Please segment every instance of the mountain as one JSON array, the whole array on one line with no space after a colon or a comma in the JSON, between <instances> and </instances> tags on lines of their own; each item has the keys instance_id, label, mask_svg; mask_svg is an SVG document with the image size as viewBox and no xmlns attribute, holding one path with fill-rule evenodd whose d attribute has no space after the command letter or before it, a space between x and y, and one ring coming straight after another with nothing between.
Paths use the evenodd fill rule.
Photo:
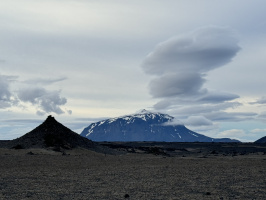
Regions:
<instances>
[{"instance_id":1,"label":"mountain","mask_svg":"<svg viewBox=\"0 0 266 200\"><path fill-rule=\"evenodd\" d=\"M266 136L263 137L255 141L254 143L266 143Z\"/></svg>"},{"instance_id":2,"label":"mountain","mask_svg":"<svg viewBox=\"0 0 266 200\"><path fill-rule=\"evenodd\" d=\"M154 141L177 142L239 142L239 141L226 138L220 139L216 139L205 136L192 131L188 129L183 125L171 125L171 121L173 124L174 117L166 114L159 113L155 113L143 110L139 113L105 120L90 124L87 128L85 128L80 135L94 141Z\"/></svg>"},{"instance_id":3,"label":"mountain","mask_svg":"<svg viewBox=\"0 0 266 200\"><path fill-rule=\"evenodd\" d=\"M53 116L48 116L46 120L40 125L28 133L16 139L12 140L7 143L10 148L47 148L51 147L59 150L60 148L65 149L70 149L79 147L89 149L94 149L97 145L90 140L79 135L55 120Z\"/></svg>"}]
</instances>

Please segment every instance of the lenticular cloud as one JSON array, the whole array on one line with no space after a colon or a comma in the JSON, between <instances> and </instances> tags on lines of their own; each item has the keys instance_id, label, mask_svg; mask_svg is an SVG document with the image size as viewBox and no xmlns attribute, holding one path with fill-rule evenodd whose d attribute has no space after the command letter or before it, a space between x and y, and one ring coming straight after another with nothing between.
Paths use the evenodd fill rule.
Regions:
<instances>
[{"instance_id":1,"label":"lenticular cloud","mask_svg":"<svg viewBox=\"0 0 266 200\"><path fill-rule=\"evenodd\" d=\"M205 77L208 71L209 71L222 66L230 62L240 49L238 42L231 29L211 26L198 29L186 35L174 37L157 45L153 51L146 57L142 65L143 70L148 74L157 76L149 83L150 93L153 97L165 98L178 96L179 97L191 95L206 95L207 90L202 88L205 81Z\"/></svg>"}]
</instances>

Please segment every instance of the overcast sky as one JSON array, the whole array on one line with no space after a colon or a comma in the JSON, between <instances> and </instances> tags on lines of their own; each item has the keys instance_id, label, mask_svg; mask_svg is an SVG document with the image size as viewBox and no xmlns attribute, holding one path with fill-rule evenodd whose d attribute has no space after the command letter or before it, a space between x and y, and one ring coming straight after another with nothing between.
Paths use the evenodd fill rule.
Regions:
<instances>
[{"instance_id":1,"label":"overcast sky","mask_svg":"<svg viewBox=\"0 0 266 200\"><path fill-rule=\"evenodd\" d=\"M103 1L87 0L12 0L10 1L0 1L0 139L14 139L37 127L50 113L60 122L79 133L92 122L105 118L134 113L143 109L170 114L183 123L191 130L213 137L228 137L246 141L254 141L266 135L266 65L266 36L266 0L232 0L228 1L208 0L181 0L177 1L141 0L130 1L126 0Z\"/></svg>"}]
</instances>

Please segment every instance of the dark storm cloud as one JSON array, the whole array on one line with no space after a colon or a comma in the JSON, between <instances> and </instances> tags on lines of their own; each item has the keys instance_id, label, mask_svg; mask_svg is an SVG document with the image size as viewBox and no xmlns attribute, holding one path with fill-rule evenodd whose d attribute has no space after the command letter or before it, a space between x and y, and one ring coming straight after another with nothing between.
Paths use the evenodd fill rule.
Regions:
<instances>
[{"instance_id":1,"label":"dark storm cloud","mask_svg":"<svg viewBox=\"0 0 266 200\"><path fill-rule=\"evenodd\" d=\"M31 88L29 87L19 90L18 94L18 98L23 102L29 102L36 106L41 110L36 111L38 115L43 115L44 113L48 113L53 112L57 114L61 114L65 112L59 107L66 104L67 103L67 99L63 97L59 96L61 91L49 91L43 88L35 87L37 88Z\"/></svg>"},{"instance_id":2,"label":"dark storm cloud","mask_svg":"<svg viewBox=\"0 0 266 200\"><path fill-rule=\"evenodd\" d=\"M202 87L205 80L206 73L211 70L229 63L240 49L235 38L234 38L231 30L224 28L210 26L210 27L201 28L185 36L179 37L175 37L159 44L152 53L147 56L142 65L143 70L148 74L156 75L157 77L150 82L150 92L153 97L164 97L184 95L201 94ZM227 99L228 95L224 97L220 94L219 99ZM213 98L216 102L217 99ZM212 98L207 99L212 100Z\"/></svg>"}]
</instances>

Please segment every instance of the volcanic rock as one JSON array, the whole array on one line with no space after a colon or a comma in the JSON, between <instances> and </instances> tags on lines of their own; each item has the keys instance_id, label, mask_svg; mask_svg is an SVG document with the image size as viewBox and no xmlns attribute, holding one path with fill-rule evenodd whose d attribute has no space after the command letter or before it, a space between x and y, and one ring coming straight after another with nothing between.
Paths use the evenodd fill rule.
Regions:
<instances>
[{"instance_id":1,"label":"volcanic rock","mask_svg":"<svg viewBox=\"0 0 266 200\"><path fill-rule=\"evenodd\" d=\"M97 145L90 140L79 135L55 120L55 118L50 115L43 123L28 133L19 138L16 139L9 142L9 146L16 149L33 148L47 148L51 147L57 149L70 149L79 147L89 149L94 149Z\"/></svg>"},{"instance_id":2,"label":"volcanic rock","mask_svg":"<svg viewBox=\"0 0 266 200\"><path fill-rule=\"evenodd\" d=\"M254 143L266 143L266 136L263 137L255 141Z\"/></svg>"}]
</instances>

